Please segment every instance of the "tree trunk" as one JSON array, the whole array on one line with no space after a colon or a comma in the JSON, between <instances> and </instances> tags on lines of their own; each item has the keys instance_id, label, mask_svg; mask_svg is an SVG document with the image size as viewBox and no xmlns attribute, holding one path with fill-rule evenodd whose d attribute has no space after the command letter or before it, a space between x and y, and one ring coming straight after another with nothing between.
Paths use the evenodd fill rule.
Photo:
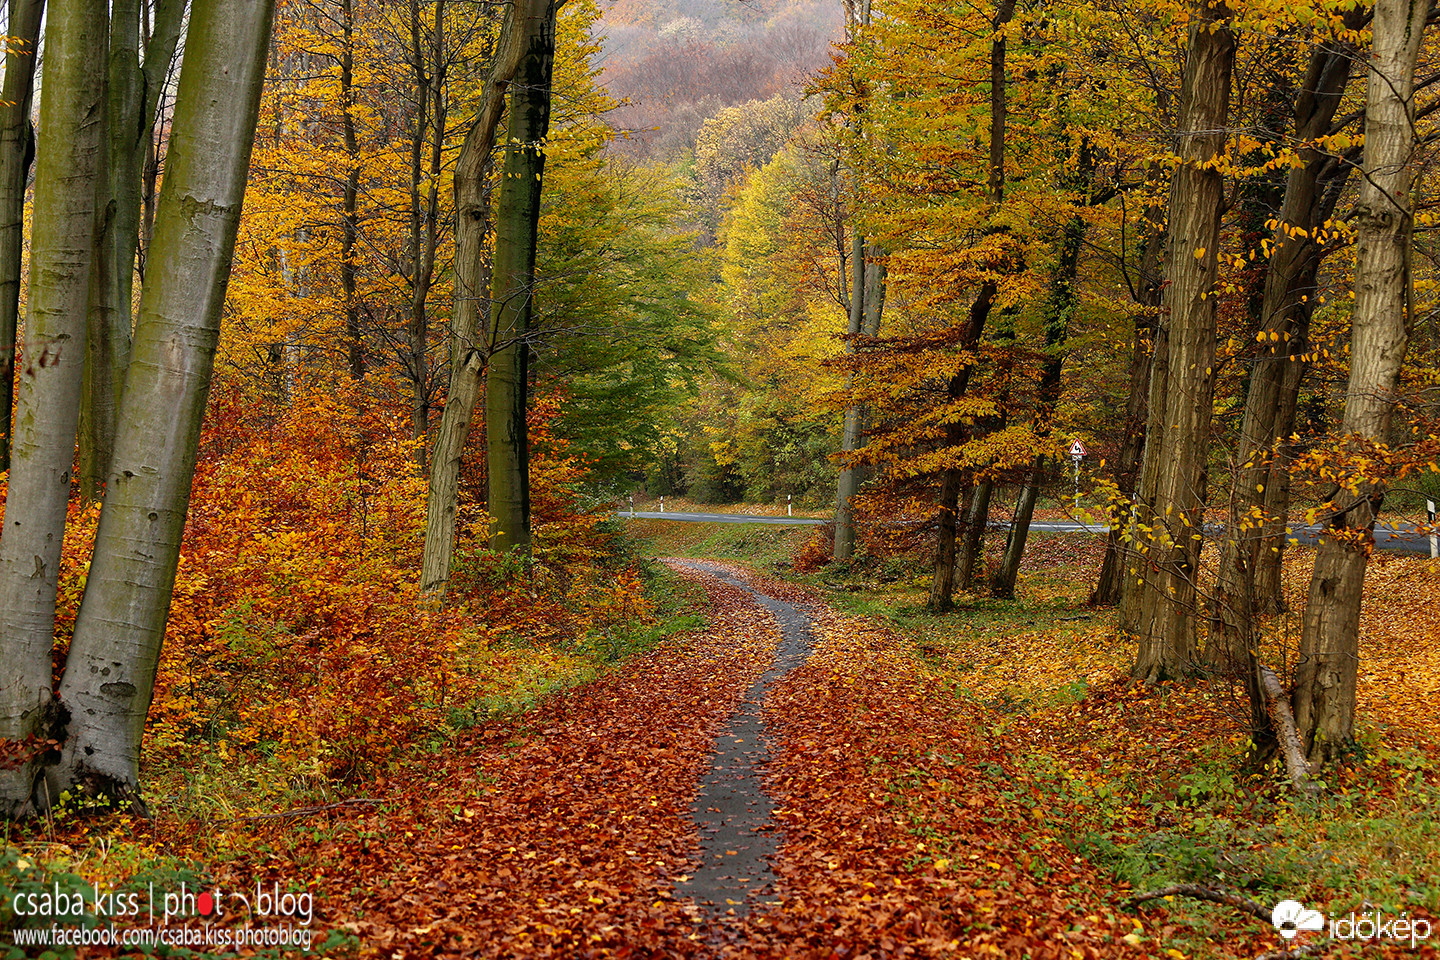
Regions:
<instances>
[{"instance_id":1,"label":"tree trunk","mask_svg":"<svg viewBox=\"0 0 1440 960\"><path fill-rule=\"evenodd\" d=\"M510 95L508 140L497 202L490 345L492 351L486 374L487 503L491 519L490 547L495 551L529 553L530 537L528 410L530 327L535 295L535 268L545 162L543 143L549 129L555 38L556 5L552 0L529 32L527 50Z\"/></svg>"},{"instance_id":2,"label":"tree trunk","mask_svg":"<svg viewBox=\"0 0 1440 960\"><path fill-rule=\"evenodd\" d=\"M992 582L992 596L999 599L1010 599L1014 597L1019 568L1022 561L1039 491L1044 459L1037 457L1031 467L1017 501L1000 570L996 574Z\"/></svg>"},{"instance_id":3,"label":"tree trunk","mask_svg":"<svg viewBox=\"0 0 1440 960\"><path fill-rule=\"evenodd\" d=\"M408 327L409 373L412 380L412 436L419 442L416 452L418 468L423 476L428 468L426 444L430 417L429 367L429 295L433 280L439 237L439 181L443 171L443 156L447 111L445 92L444 34L445 0L436 0L434 10L434 35L428 56L421 39L419 0L411 0L411 55L416 84L417 117L411 152L411 185L410 260L412 265L410 315ZM427 192L422 202L420 186L428 179ZM424 159L427 146L429 150L428 178Z\"/></svg>"},{"instance_id":4,"label":"tree trunk","mask_svg":"<svg viewBox=\"0 0 1440 960\"><path fill-rule=\"evenodd\" d=\"M958 518L960 513L965 473L957 469L949 469L943 474L940 498L936 554L928 603L933 612L942 613L952 609L956 567Z\"/></svg>"},{"instance_id":5,"label":"tree trunk","mask_svg":"<svg viewBox=\"0 0 1440 960\"><path fill-rule=\"evenodd\" d=\"M1351 365L1342 430L1352 446L1385 442L1395 403L1395 391L1409 339L1411 318L1409 254L1413 220L1410 204L1414 148L1414 76L1429 0L1376 0L1373 19L1373 45L1369 62L1364 149L1364 174L1354 212L1356 239L1355 301L1352 316ZM1384 487L1372 477L1348 477L1354 492L1342 488L1332 499L1335 511L1319 547L1303 622L1299 664L1292 696L1297 724L1312 762L1331 759L1353 741L1360 608L1368 554L1373 545L1373 526L1383 501Z\"/></svg>"},{"instance_id":6,"label":"tree trunk","mask_svg":"<svg viewBox=\"0 0 1440 960\"><path fill-rule=\"evenodd\" d=\"M1054 412L1060 397L1064 359L1060 351L1068 337L1069 323L1074 314L1078 296L1076 285L1080 251L1089 226L1084 219L1077 216L1068 221L1059 241L1058 257L1044 308L1047 356L1038 387L1039 402L1036 414L1036 432L1038 436L1050 436ZM1001 565L992 581L992 597L1012 599L1027 540L1043 468L1043 457L1037 457L1028 472L1013 516ZM1088 191L1093 175L1093 163L1086 145L1082 150L1078 184Z\"/></svg>"},{"instance_id":7,"label":"tree trunk","mask_svg":"<svg viewBox=\"0 0 1440 960\"><path fill-rule=\"evenodd\" d=\"M965 523L964 538L955 579L960 589L967 591L971 589L976 578L977 566L983 569L984 540L994 489L994 482L987 480L980 483L973 492Z\"/></svg>"},{"instance_id":8,"label":"tree trunk","mask_svg":"<svg viewBox=\"0 0 1440 960\"><path fill-rule=\"evenodd\" d=\"M1133 634L1134 599L1138 594L1136 579L1142 560L1134 547L1130 531L1133 503L1144 470L1149 402L1154 386L1153 363L1154 333L1162 297L1163 279L1160 269L1167 233L1155 223L1164 212L1157 209L1146 212L1146 235L1139 262L1139 283L1133 294L1142 312L1135 320L1124 432L1114 474L1120 499L1112 505L1106 549L1100 573L1089 600L1091 606L1121 605L1120 616L1121 632Z\"/></svg>"},{"instance_id":9,"label":"tree trunk","mask_svg":"<svg viewBox=\"0 0 1440 960\"><path fill-rule=\"evenodd\" d=\"M1327 44L1314 50L1296 98L1294 113L1299 165L1290 167L1264 287L1258 327L1260 347L1251 375L1237 453L1227 527L1217 579L1209 654L1211 664L1235 677L1255 673L1253 625L1256 616L1279 602L1278 594L1260 602L1257 579L1262 557L1283 550L1285 517L1268 515L1273 484L1286 481L1281 452L1292 429L1298 391L1305 372L1308 335L1321 252L1313 234L1324 218L1321 176L1332 158L1309 145L1329 131L1349 79L1354 50ZM1260 687L1252 682L1252 715L1258 727L1269 723L1269 713ZM1364 9L1358 8L1348 15L1351 29L1359 28Z\"/></svg>"},{"instance_id":10,"label":"tree trunk","mask_svg":"<svg viewBox=\"0 0 1440 960\"><path fill-rule=\"evenodd\" d=\"M72 717L59 764L46 771L50 799L76 786L88 795L138 801L138 760L176 573L225 294L247 180L274 6L273 0L195 0L191 15L151 258L152 270L144 288L111 469L89 574L58 696Z\"/></svg>"},{"instance_id":11,"label":"tree trunk","mask_svg":"<svg viewBox=\"0 0 1440 960\"><path fill-rule=\"evenodd\" d=\"M886 266L877 259L882 253L871 245L864 274L863 293L863 309L857 315L853 296L850 333L872 338L878 336L882 322L887 278ZM854 516L852 499L865 479L867 469L862 465L841 466L837 486L836 523L833 558L837 562L847 561L853 556L855 541ZM846 409L843 427L841 453L852 453L862 448L867 412L864 405L857 404ZM847 388L853 380L853 374L847 377ZM847 343L847 352L853 351L853 346Z\"/></svg>"},{"instance_id":12,"label":"tree trunk","mask_svg":"<svg viewBox=\"0 0 1440 960\"><path fill-rule=\"evenodd\" d=\"M71 481L83 370L87 307L96 220L96 177L101 157L103 74L92 68L104 58L106 11L105 0L72 0L54 5L47 14L45 94L41 103L26 327L3 536L0 540L0 637L7 666L0 692L0 738L18 740L39 732L47 719L63 724L63 717L51 717L51 656L59 569ZM0 772L0 813L15 816L26 806L35 777L34 765Z\"/></svg>"},{"instance_id":13,"label":"tree trunk","mask_svg":"<svg viewBox=\"0 0 1440 960\"><path fill-rule=\"evenodd\" d=\"M141 0L113 0L111 7L105 88L104 149L97 186L97 209L100 213L91 285L91 304L86 343L85 387L82 394L80 442L81 494L88 499L99 498L113 452L117 417L131 350L133 285L141 228L143 166L150 148L160 97L182 31L184 7L182 0L165 0L156 6L154 28L144 47L143 65L141 59Z\"/></svg>"},{"instance_id":14,"label":"tree trunk","mask_svg":"<svg viewBox=\"0 0 1440 960\"><path fill-rule=\"evenodd\" d=\"M990 113L987 197L993 211L998 209L1004 198L1004 164L1007 115L1005 60L1007 47L1004 27L1013 17L1016 0L1001 0L994 15L990 62ZM929 606L938 613L953 607L956 553L955 545L960 493L965 481L963 468L952 466L942 472L938 541L929 598ZM960 342L962 349L972 351L977 346L999 291L998 283L992 279L983 282L972 305ZM953 402L965 395L974 368L968 364L948 381L947 400ZM964 442L968 432L962 424L956 423L946 427L946 445L955 447Z\"/></svg>"},{"instance_id":15,"label":"tree trunk","mask_svg":"<svg viewBox=\"0 0 1440 960\"><path fill-rule=\"evenodd\" d=\"M853 555L855 536L852 499L859 486L859 472L856 466L842 462L837 480L837 492L834 536L832 558L838 562L848 561ZM855 351L854 338L860 334L863 324L867 292L865 261L865 240L859 228L858 219L852 212L853 231L852 238L849 318L847 333L852 338L845 346L847 354ZM858 450L861 444L864 412L860 404L854 404L845 408L840 451L842 455ZM847 387L851 386L854 376L853 372L847 376Z\"/></svg>"},{"instance_id":16,"label":"tree trunk","mask_svg":"<svg viewBox=\"0 0 1440 960\"><path fill-rule=\"evenodd\" d=\"M497 46L495 60L455 167L456 238L454 300L451 319L450 374L446 403L436 435L427 500L427 523L421 575L422 589L429 593L444 593L454 548L459 473L490 345L481 339L480 319L487 314L489 280L486 265L487 238L490 231L490 202L488 184L495 133L504 110L506 90L530 47L530 38L546 15L547 0L517 0L510 8Z\"/></svg>"},{"instance_id":17,"label":"tree trunk","mask_svg":"<svg viewBox=\"0 0 1440 960\"><path fill-rule=\"evenodd\" d=\"M358 381L364 378L366 370L365 348L360 323L360 308L357 296L357 269L355 251L359 236L358 199L360 173L357 136L354 115L354 50L355 18L353 0L340 0L342 39L340 59L340 88L342 107L342 131L348 166L342 203L341 278L344 301L344 317L349 373L352 380Z\"/></svg>"},{"instance_id":18,"label":"tree trunk","mask_svg":"<svg viewBox=\"0 0 1440 960\"><path fill-rule=\"evenodd\" d=\"M1139 646L1133 675L1148 682L1177 677L1193 670L1196 650L1195 617L1196 576L1205 503L1205 482L1214 386L1217 258L1224 175L1209 164L1223 152L1236 44L1227 4L1193 3L1192 22L1184 73L1178 166L1173 176L1169 205L1169 242L1162 314L1157 328L1155 364L1165 368L1163 392L1157 395L1153 388L1158 373L1154 371L1147 434L1155 451L1153 481L1142 490L1139 519L1147 528L1149 562L1137 600L1133 630Z\"/></svg>"},{"instance_id":19,"label":"tree trunk","mask_svg":"<svg viewBox=\"0 0 1440 960\"><path fill-rule=\"evenodd\" d=\"M34 79L44 0L9 0L9 34L3 86L0 90L0 472L10 468L15 360L24 241L24 211L26 186L35 150L35 139L31 118Z\"/></svg>"}]
</instances>

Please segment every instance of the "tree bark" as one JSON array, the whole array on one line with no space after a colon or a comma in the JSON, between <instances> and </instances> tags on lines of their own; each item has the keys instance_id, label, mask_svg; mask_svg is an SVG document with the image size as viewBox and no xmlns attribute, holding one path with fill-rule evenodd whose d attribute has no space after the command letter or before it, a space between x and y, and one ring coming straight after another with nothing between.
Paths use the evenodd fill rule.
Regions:
<instances>
[{"instance_id":1,"label":"tree bark","mask_svg":"<svg viewBox=\"0 0 1440 960\"><path fill-rule=\"evenodd\" d=\"M1355 301L1352 316L1351 365L1342 430L1352 446L1385 441L1395 405L1395 393L1411 330L1409 253L1413 224L1410 196L1413 179L1415 70L1430 0L1377 0L1372 23L1373 44L1368 66L1363 178L1354 212L1356 239ZM1373 527L1386 490L1374 477L1354 476L1332 499L1334 512L1319 546L1303 621L1299 664L1292 696L1297 724L1312 763L1331 759L1353 741L1360 609L1368 555L1373 546Z\"/></svg>"},{"instance_id":2,"label":"tree bark","mask_svg":"<svg viewBox=\"0 0 1440 960\"><path fill-rule=\"evenodd\" d=\"M91 307L86 342L85 386L82 395L80 442L81 494L88 499L99 498L113 452L116 422L131 350L133 284L140 237L144 163L149 152L161 93L183 28L184 0L164 0L156 5L153 28L142 49L140 0L113 0L111 7L105 77L104 148L97 186L97 209L100 213L91 285Z\"/></svg>"},{"instance_id":3,"label":"tree bark","mask_svg":"<svg viewBox=\"0 0 1440 960\"><path fill-rule=\"evenodd\" d=\"M408 364L412 385L412 435L417 442L417 466L423 476L428 469L427 449L430 415L429 371L429 301L439 241L439 183L443 170L444 138L447 118L445 46L444 35L446 0L436 0L434 7L434 34L428 55L421 38L419 0L411 0L411 55L416 84L417 119L411 146L411 213L410 228L411 298L408 331ZM420 187L429 180L423 202ZM429 151L428 176L424 158L427 147Z\"/></svg>"},{"instance_id":4,"label":"tree bark","mask_svg":"<svg viewBox=\"0 0 1440 960\"><path fill-rule=\"evenodd\" d=\"M355 252L359 237L358 198L360 175L357 135L354 114L355 97L354 86L355 17L353 0L341 0L341 22L340 85L342 112L342 131L348 166L342 201L341 274L349 374L353 381L363 380L366 372L365 346L360 324L360 307L357 297L357 268Z\"/></svg>"},{"instance_id":5,"label":"tree bark","mask_svg":"<svg viewBox=\"0 0 1440 960\"><path fill-rule=\"evenodd\" d=\"M1147 211L1145 238L1139 260L1138 284L1134 291L1134 298L1141 311L1135 321L1123 440L1116 460L1115 475L1119 500L1112 505L1106 550L1096 585L1089 599L1090 606L1120 605L1121 633L1133 633L1134 599L1138 594L1136 578L1141 560L1132 543L1132 504L1144 471L1149 400L1154 386L1153 369L1154 332L1162 298L1163 280L1160 268L1167 234L1156 222L1164 213L1160 210Z\"/></svg>"},{"instance_id":6,"label":"tree bark","mask_svg":"<svg viewBox=\"0 0 1440 960\"><path fill-rule=\"evenodd\" d=\"M848 561L853 555L856 537L854 525L853 497L865 480L867 471L863 465L841 466L837 486L836 523L833 559L838 562ZM873 245L869 248L868 261L864 274L864 304L858 330L855 325L856 318L852 312L851 333L873 338L878 336L882 323L888 269L877 259L882 253ZM861 403L845 409L841 449L842 454L855 452L863 447L867 415L866 407ZM847 379L847 388L853 379L851 374ZM847 344L847 351L853 351L853 346Z\"/></svg>"},{"instance_id":7,"label":"tree bark","mask_svg":"<svg viewBox=\"0 0 1440 960\"><path fill-rule=\"evenodd\" d=\"M958 563L956 582L962 590L970 590L975 582L978 567L983 569L984 539L995 485L993 481L986 480L977 485L972 495L969 509L966 516L963 542Z\"/></svg>"},{"instance_id":8,"label":"tree bark","mask_svg":"<svg viewBox=\"0 0 1440 960\"><path fill-rule=\"evenodd\" d=\"M436 433L427 501L427 523L421 575L422 589L428 593L442 593L448 580L454 545L460 467L491 346L480 334L480 320L488 315L486 242L490 229L489 181L495 135L504 109L507 90L530 46L530 37L546 14L548 0L516 0L509 11L496 48L495 60L455 167L456 238L454 299L451 324L450 373L446 404Z\"/></svg>"},{"instance_id":9,"label":"tree bark","mask_svg":"<svg viewBox=\"0 0 1440 960\"><path fill-rule=\"evenodd\" d=\"M528 413L530 330L535 297L535 269L545 161L544 142L549 130L557 5L551 0L529 32L527 50L510 93L508 138L497 200L490 343L491 351L486 380L487 504L491 519L490 546L495 551L529 554L530 524Z\"/></svg>"},{"instance_id":10,"label":"tree bark","mask_svg":"<svg viewBox=\"0 0 1440 960\"><path fill-rule=\"evenodd\" d=\"M1064 358L1060 351L1066 341L1078 298L1076 285L1080 252L1089 226L1083 218L1077 216L1068 221L1058 244L1058 256L1044 307L1045 334L1047 354L1038 388L1038 407L1036 413L1036 434L1049 437L1055 409L1060 399ZM1012 521L1001 566L992 581L992 596L1006 599L1013 598L1020 565L1023 557L1043 469L1043 457L1036 457L1027 474ZM1080 174L1076 179L1088 191L1093 174L1093 165L1086 146L1082 151Z\"/></svg>"},{"instance_id":11,"label":"tree bark","mask_svg":"<svg viewBox=\"0 0 1440 960\"><path fill-rule=\"evenodd\" d=\"M1192 6L1192 22L1184 71L1178 166L1171 182L1166 280L1158 328L1147 434L1156 453L1140 502L1140 520L1146 530L1147 569L1137 599L1133 632L1139 644L1132 675L1151 682L1184 675L1194 669L1196 650L1195 619L1196 576L1205 503L1206 460L1213 403L1216 320L1217 253L1224 176L1210 163L1223 152L1236 42L1229 25L1230 7L1198 0ZM1163 388L1157 396L1155 385L1163 363Z\"/></svg>"},{"instance_id":12,"label":"tree bark","mask_svg":"<svg viewBox=\"0 0 1440 960\"><path fill-rule=\"evenodd\" d=\"M26 327L3 536L0 540L0 640L7 665L0 691L0 738L18 740L41 732L45 722L64 723L51 709L51 656L59 569L71 481L83 372L86 319L95 226L96 177L102 149L103 74L92 68L104 59L106 0L69 0L54 4L47 13L45 94L41 103ZM25 809L37 774L33 763L0 773L0 813L13 817Z\"/></svg>"},{"instance_id":13,"label":"tree bark","mask_svg":"<svg viewBox=\"0 0 1440 960\"><path fill-rule=\"evenodd\" d=\"M1279 603L1278 594L1260 598L1257 576L1263 556L1284 550L1284 516L1269 516L1272 485L1285 482L1284 438L1291 433L1299 388L1305 373L1309 327L1322 251L1314 232L1325 220L1321 175L1327 169L1342 169L1310 144L1329 132L1349 79L1355 50L1327 43L1313 52L1294 104L1298 164L1289 171L1263 291L1259 325L1259 351L1252 370L1236 457L1227 528L1217 579L1209 654L1213 666L1236 677L1253 675L1253 620ZM1263 692L1251 682L1252 715L1258 726L1269 723ZM1360 7L1346 16L1352 29L1359 28L1365 11Z\"/></svg>"},{"instance_id":14,"label":"tree bark","mask_svg":"<svg viewBox=\"0 0 1440 960\"><path fill-rule=\"evenodd\" d=\"M196 0L191 14L147 283L144 289L110 472L90 570L58 696L72 717L60 762L45 775L51 799L67 788L138 803L138 765L142 733L151 699L176 573L228 278L247 180L274 6L273 0Z\"/></svg>"},{"instance_id":15,"label":"tree bark","mask_svg":"<svg viewBox=\"0 0 1440 960\"><path fill-rule=\"evenodd\" d=\"M24 240L24 208L27 181L35 152L35 136L31 121L35 71L44 0L10 0L5 76L0 93L0 472L10 468L15 361Z\"/></svg>"}]
</instances>

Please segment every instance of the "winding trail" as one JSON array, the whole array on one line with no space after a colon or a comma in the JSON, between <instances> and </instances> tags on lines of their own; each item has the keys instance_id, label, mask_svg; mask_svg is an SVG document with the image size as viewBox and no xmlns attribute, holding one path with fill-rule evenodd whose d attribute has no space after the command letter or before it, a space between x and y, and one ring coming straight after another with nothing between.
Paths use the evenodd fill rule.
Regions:
<instances>
[{"instance_id":1,"label":"winding trail","mask_svg":"<svg viewBox=\"0 0 1440 960\"><path fill-rule=\"evenodd\" d=\"M693 897L711 918L727 913L744 916L757 901L773 893L777 878L771 862L779 849L772 815L776 803L763 787L762 776L772 759L771 742L761 715L768 692L813 653L813 637L808 617L796 606L761 593L713 563L674 561L674 565L705 573L743 591L774 616L782 637L771 666L746 692L742 703L716 737L708 772L701 778L699 792L691 812L700 835L700 866L686 881L677 884L677 894Z\"/></svg>"}]
</instances>

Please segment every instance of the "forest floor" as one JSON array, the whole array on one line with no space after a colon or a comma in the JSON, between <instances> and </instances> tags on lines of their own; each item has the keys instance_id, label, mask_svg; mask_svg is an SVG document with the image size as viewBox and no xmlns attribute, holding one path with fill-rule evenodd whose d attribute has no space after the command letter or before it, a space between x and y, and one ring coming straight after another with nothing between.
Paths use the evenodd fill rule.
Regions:
<instances>
[{"instance_id":1,"label":"forest floor","mask_svg":"<svg viewBox=\"0 0 1440 960\"><path fill-rule=\"evenodd\" d=\"M1332 775L1321 800L1292 801L1275 771L1244 771L1234 691L1213 686L1142 688L1123 679L1125 653L1108 640L1108 615L1082 606L1094 549L1080 537L1037 537L1015 602L965 598L956 614L933 618L920 607L924 577L899 562L795 577L787 566L809 531L637 523L658 553L709 561L667 560L685 623L705 625L671 635L590 680L477 723L343 800L264 817L179 820L163 808L153 822L64 820L11 837L0 866L31 892L124 875L133 888L310 893L312 955L391 958L456 957L1260 957L1282 945L1269 925L1231 908L1179 899L1126 907L1131 892L1183 881L1226 885L1265 905L1290 897L1339 917L1372 909L1435 918L1440 906L1440 738L1436 737L1438 564L1411 558L1380 561L1370 576L1361 695L1364 751ZM752 783L729 786L755 820L741 825L775 850L768 864L726 848L721 818L737 805L702 792L702 781L724 781L725 743L745 740L735 718L751 712L763 734ZM1430 943L1339 945L1329 956L1436 956ZM183 906L172 925L217 925ZM743 872L705 867L713 858L744 863ZM158 955L229 956L201 947ZM235 912L219 926L255 920ZM280 947L245 953L298 955ZM116 955L82 948L73 957Z\"/></svg>"}]
</instances>

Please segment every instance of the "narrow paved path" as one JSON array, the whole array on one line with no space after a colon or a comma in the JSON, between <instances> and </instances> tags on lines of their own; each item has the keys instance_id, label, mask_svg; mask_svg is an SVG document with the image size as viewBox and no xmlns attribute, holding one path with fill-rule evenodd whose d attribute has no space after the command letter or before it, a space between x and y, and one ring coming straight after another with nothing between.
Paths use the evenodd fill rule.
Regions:
<instances>
[{"instance_id":1,"label":"narrow paved path","mask_svg":"<svg viewBox=\"0 0 1440 960\"><path fill-rule=\"evenodd\" d=\"M772 817L775 804L763 785L764 772L772 757L772 739L761 717L766 698L775 685L811 656L813 641L808 618L796 606L758 592L716 565L700 562L671 561L674 565L712 574L725 583L744 591L775 617L782 637L771 666L745 693L743 703L715 738L710 769L702 778L692 814L700 835L700 866L677 890L695 899L712 918L722 913L745 915L757 900L773 894L777 878L771 862L779 847Z\"/></svg>"},{"instance_id":2,"label":"narrow paved path","mask_svg":"<svg viewBox=\"0 0 1440 960\"><path fill-rule=\"evenodd\" d=\"M677 575L702 589L708 627L667 641L590 682L545 698L530 712L485 721L376 784L381 805L335 813L323 829L286 834L287 858L317 880L315 928L355 937L355 950L323 949L323 955L410 960L441 958L726 958L730 960L1005 957L1057 960L1126 960L1163 954L1132 943L1133 923L1114 909L1123 892L1068 849L1047 819L1048 797L1012 759L1016 746L992 736L985 708L937 683L905 641L872 622L840 616L800 588L720 564L674 560Z\"/></svg>"}]
</instances>

